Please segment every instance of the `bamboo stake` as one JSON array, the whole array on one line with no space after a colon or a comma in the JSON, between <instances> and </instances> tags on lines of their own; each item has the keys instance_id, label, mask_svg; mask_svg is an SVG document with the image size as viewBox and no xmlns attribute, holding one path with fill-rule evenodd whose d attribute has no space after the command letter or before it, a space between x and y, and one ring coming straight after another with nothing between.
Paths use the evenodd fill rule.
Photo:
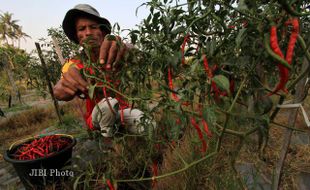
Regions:
<instances>
[{"instance_id":1,"label":"bamboo stake","mask_svg":"<svg viewBox=\"0 0 310 190\"><path fill-rule=\"evenodd\" d=\"M288 149L290 145L292 134L294 130L293 129L295 124L299 108L291 108L291 110L288 119L288 126L289 128L284 129L284 132L282 145L280 155L280 157L276 165L275 170L275 174L274 178L273 189L276 190L280 189L281 179L282 175L282 171L287 154ZM308 76L304 76L297 84L296 89L296 94L292 103L299 103L301 102L305 92L305 84L307 77ZM308 62L307 61L305 57L303 64L303 66L302 70L306 70Z\"/></svg>"},{"instance_id":2,"label":"bamboo stake","mask_svg":"<svg viewBox=\"0 0 310 190\"><path fill-rule=\"evenodd\" d=\"M63 123L61 117L60 113L59 108L58 102L54 96L53 90L49 75L48 76L48 72L47 69L46 64L42 56L42 52L40 46L40 44L36 42L35 45L36 45L36 49L37 49L40 60L42 64L43 71L46 77L47 82L48 86L52 99L54 103L55 109L56 112L60 123L61 124Z\"/></svg>"},{"instance_id":3,"label":"bamboo stake","mask_svg":"<svg viewBox=\"0 0 310 190\"><path fill-rule=\"evenodd\" d=\"M62 66L65 62L65 60L62 54L58 41L55 37L52 37L52 40L55 47L56 54L57 54L59 59L61 63Z\"/></svg>"}]
</instances>

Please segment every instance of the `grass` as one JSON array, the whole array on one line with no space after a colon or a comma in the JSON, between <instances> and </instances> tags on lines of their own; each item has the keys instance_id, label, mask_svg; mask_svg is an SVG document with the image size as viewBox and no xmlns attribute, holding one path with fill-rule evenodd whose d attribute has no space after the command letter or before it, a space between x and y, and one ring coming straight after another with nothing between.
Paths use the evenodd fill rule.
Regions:
<instances>
[{"instance_id":1,"label":"grass","mask_svg":"<svg viewBox=\"0 0 310 190\"><path fill-rule=\"evenodd\" d=\"M29 105L21 104L14 106L10 108L3 108L3 111L6 112L14 112L26 110L31 108Z\"/></svg>"},{"instance_id":2,"label":"grass","mask_svg":"<svg viewBox=\"0 0 310 190\"><path fill-rule=\"evenodd\" d=\"M229 189L236 190L243 189L246 185L248 189L265 189L262 185L271 186L274 169L278 160L281 149L281 145L283 137L283 128L275 125L271 125L268 144L262 158L259 153L258 140L256 132L245 139L245 143L238 156L235 165L242 166L249 165L248 169L252 170L246 175L241 175L235 171L232 165L232 157L236 152L239 138L228 135L225 135L222 149L214 158L208 159L201 163L179 174L158 180L156 189L160 190L189 189L206 189L210 190L225 189ZM301 172L310 173L310 148L309 144L292 144L288 153L283 171L283 176L280 188L286 190L299 190L298 176ZM186 131L178 146L172 146L165 150L163 161L160 171L160 176L184 167L189 163L197 159L193 153L194 148L193 145L194 140L197 136L196 132L192 129ZM286 125L289 112L291 110L281 110L276 119L277 122ZM294 127L308 132L304 133L309 136L309 130L305 125L301 114L300 113ZM210 138L208 142L209 147L208 149L209 153L214 151L214 142ZM304 103L304 107L308 113L310 100L309 96ZM294 134L301 133L296 131ZM239 127L241 125L234 125Z\"/></svg>"}]
</instances>

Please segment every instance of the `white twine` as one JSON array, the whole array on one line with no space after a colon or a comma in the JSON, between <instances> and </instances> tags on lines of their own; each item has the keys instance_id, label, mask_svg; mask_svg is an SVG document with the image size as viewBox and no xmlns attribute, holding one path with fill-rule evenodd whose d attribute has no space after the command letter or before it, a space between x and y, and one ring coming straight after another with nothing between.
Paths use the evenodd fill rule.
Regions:
<instances>
[{"instance_id":1,"label":"white twine","mask_svg":"<svg viewBox=\"0 0 310 190\"><path fill-rule=\"evenodd\" d=\"M304 120L308 128L309 126L310 128L310 122L306 112L301 103L296 103L294 104L287 104L277 105L278 108L300 108L302 111L302 115L303 113Z\"/></svg>"}]
</instances>

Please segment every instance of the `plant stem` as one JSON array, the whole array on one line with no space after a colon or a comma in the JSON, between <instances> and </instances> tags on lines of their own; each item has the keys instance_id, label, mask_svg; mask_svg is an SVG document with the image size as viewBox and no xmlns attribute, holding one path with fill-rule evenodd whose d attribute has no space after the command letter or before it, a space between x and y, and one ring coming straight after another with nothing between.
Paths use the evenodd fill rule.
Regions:
<instances>
[{"instance_id":1,"label":"plant stem","mask_svg":"<svg viewBox=\"0 0 310 190\"><path fill-rule=\"evenodd\" d=\"M217 152L219 152L221 145L222 140L226 129L228 125L228 121L229 121L231 115L229 114L232 110L237 100L238 99L242 89L243 89L243 85L244 86L247 79L247 76L246 76L241 83L239 88L230 107L227 112L229 113L225 115L227 116L226 117L224 126L219 138L217 142L216 149ZM251 73L250 71L249 73Z\"/></svg>"},{"instance_id":2,"label":"plant stem","mask_svg":"<svg viewBox=\"0 0 310 190\"><path fill-rule=\"evenodd\" d=\"M289 90L293 89L298 82L299 81L306 75L309 74L310 70L310 54L308 50L307 49L306 43L305 42L303 38L299 35L298 34L298 38L297 38L300 45L304 51L305 53L306 59L307 57L308 63L307 68L292 82L288 85L288 90Z\"/></svg>"},{"instance_id":3,"label":"plant stem","mask_svg":"<svg viewBox=\"0 0 310 190\"><path fill-rule=\"evenodd\" d=\"M280 110L279 106L278 108L277 106L273 112L270 117L270 121L272 122ZM282 105L286 97L285 95L280 95L279 102L278 100L278 105Z\"/></svg>"},{"instance_id":4,"label":"plant stem","mask_svg":"<svg viewBox=\"0 0 310 190\"><path fill-rule=\"evenodd\" d=\"M205 161L205 160L210 158L216 155L217 153L218 152L213 152L209 154L193 162L192 162L184 167L178 170L172 171L174 172L164 173L166 174L151 177L136 179L121 179L115 180L116 183L129 182L145 181L159 179L169 177L185 171L190 168L201 162Z\"/></svg>"},{"instance_id":5,"label":"plant stem","mask_svg":"<svg viewBox=\"0 0 310 190\"><path fill-rule=\"evenodd\" d=\"M288 0L279 0L279 2L286 11L293 16L299 17L303 16L307 16L310 15L310 13L307 13L299 12L293 9Z\"/></svg>"},{"instance_id":6,"label":"plant stem","mask_svg":"<svg viewBox=\"0 0 310 190\"><path fill-rule=\"evenodd\" d=\"M245 136L244 135L242 132L234 131L236 130L227 129L226 128L225 133L236 136L241 137ZM222 131L223 131L224 127L223 127L219 124L215 123L216 126Z\"/></svg>"},{"instance_id":7,"label":"plant stem","mask_svg":"<svg viewBox=\"0 0 310 190\"><path fill-rule=\"evenodd\" d=\"M273 121L271 123L281 127L293 130L306 133L308 132L305 130L300 129L287 126Z\"/></svg>"},{"instance_id":8,"label":"plant stem","mask_svg":"<svg viewBox=\"0 0 310 190\"><path fill-rule=\"evenodd\" d=\"M247 189L243 181L242 182L242 178L237 170L235 166L236 161L239 154L243 145L244 145L245 139L246 138L242 137L240 139L239 145L238 143L237 149L234 153L231 160L231 166L236 176L240 187L242 187L242 189Z\"/></svg>"}]
</instances>

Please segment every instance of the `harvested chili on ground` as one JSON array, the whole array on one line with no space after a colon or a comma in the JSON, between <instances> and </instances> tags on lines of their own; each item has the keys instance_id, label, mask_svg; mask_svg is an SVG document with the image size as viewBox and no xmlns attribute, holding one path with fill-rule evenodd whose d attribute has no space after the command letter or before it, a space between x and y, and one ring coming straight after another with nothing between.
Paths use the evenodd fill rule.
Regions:
<instances>
[{"instance_id":1,"label":"harvested chili on ground","mask_svg":"<svg viewBox=\"0 0 310 190\"><path fill-rule=\"evenodd\" d=\"M62 150L70 144L70 140L58 135L51 135L49 136L45 136L41 138L37 139L34 139L33 141L22 144L16 151L13 155L14 158L18 160L32 160L40 158L49 156L58 152Z\"/></svg>"}]
</instances>

